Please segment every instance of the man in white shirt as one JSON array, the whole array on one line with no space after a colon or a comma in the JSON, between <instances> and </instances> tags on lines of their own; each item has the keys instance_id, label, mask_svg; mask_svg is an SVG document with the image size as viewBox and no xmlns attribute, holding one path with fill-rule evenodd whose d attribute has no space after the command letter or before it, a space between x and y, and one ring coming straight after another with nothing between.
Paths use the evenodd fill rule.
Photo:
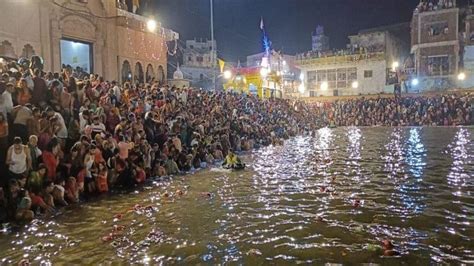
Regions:
<instances>
[{"instance_id":1,"label":"man in white shirt","mask_svg":"<svg viewBox=\"0 0 474 266\"><path fill-rule=\"evenodd\" d=\"M8 83L8 84L1 82L0 85L0 112L4 114L4 117L7 117L8 114L10 114L13 108L13 104L11 94L7 87L13 87L13 84Z\"/></svg>"},{"instance_id":2,"label":"man in white shirt","mask_svg":"<svg viewBox=\"0 0 474 266\"><path fill-rule=\"evenodd\" d=\"M57 119L57 122L60 127L60 129L56 134L58 138L66 140L68 136L67 126L66 128L65 122L61 114L57 112L54 111L51 107L47 107L46 110L47 114L49 118L54 117Z\"/></svg>"},{"instance_id":3,"label":"man in white shirt","mask_svg":"<svg viewBox=\"0 0 474 266\"><path fill-rule=\"evenodd\" d=\"M116 84L116 81L112 81L112 86L113 86L112 90L114 95L115 96L118 103L122 102L121 101L121 91L120 87Z\"/></svg>"}]
</instances>

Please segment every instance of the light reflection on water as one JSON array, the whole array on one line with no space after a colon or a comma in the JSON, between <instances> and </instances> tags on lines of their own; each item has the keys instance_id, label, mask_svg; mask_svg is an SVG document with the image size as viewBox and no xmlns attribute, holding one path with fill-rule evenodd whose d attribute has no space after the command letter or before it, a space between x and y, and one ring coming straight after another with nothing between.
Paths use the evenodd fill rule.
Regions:
<instances>
[{"instance_id":1,"label":"light reflection on water","mask_svg":"<svg viewBox=\"0 0 474 266\"><path fill-rule=\"evenodd\" d=\"M125 260L142 264L182 264L238 262L252 265L266 263L282 264L338 262L343 263L395 263L426 264L436 262L474 262L472 238L474 234L473 157L472 128L348 128L320 129L311 136L300 136L287 141L283 146L263 148L244 158L251 169L229 174L206 171L189 176L158 180L138 193L117 195L87 204L66 209L53 220L38 220L26 228L0 236L0 264L10 264L26 258L35 263L46 262L94 264L105 261L116 262ZM383 257L377 247L382 239L391 239L401 255L393 258ZM124 227L117 242L102 242L101 237L110 233L114 225ZM148 207L133 210L136 204ZM119 213L124 216L120 219L113 217ZM176 190L186 191L181 197Z\"/></svg>"}]
</instances>

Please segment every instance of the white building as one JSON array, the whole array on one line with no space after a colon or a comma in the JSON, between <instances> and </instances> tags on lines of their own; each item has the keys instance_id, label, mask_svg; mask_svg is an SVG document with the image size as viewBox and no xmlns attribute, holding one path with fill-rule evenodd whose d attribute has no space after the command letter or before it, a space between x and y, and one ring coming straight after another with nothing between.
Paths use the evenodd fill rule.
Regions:
<instances>
[{"instance_id":1,"label":"white building","mask_svg":"<svg viewBox=\"0 0 474 266\"><path fill-rule=\"evenodd\" d=\"M404 32L408 35L408 24L397 25L366 30L360 31L357 35L349 36L350 43L345 50L323 52L319 51L311 51L297 56L296 64L301 69L304 83L304 89L302 96L312 97L319 96L330 96L349 95L372 94L386 92L393 92L393 85L387 85L387 79L388 73L394 62L402 62L409 52L409 44L405 37L399 34Z\"/></svg>"},{"instance_id":2,"label":"white building","mask_svg":"<svg viewBox=\"0 0 474 266\"><path fill-rule=\"evenodd\" d=\"M190 80L192 86L206 88L211 88L214 75L218 76L218 70L216 62L217 58L217 53L215 52L217 49L216 43L214 40L214 53L212 49L212 40L186 40L186 47L183 53L183 65L181 66L181 70L184 74L184 78Z\"/></svg>"}]
</instances>

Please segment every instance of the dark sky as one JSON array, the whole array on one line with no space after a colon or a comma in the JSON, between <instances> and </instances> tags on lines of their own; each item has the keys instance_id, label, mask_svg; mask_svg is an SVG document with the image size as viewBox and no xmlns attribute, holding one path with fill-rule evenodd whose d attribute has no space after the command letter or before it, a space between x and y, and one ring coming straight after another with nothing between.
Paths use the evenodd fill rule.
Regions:
<instances>
[{"instance_id":1,"label":"dark sky","mask_svg":"<svg viewBox=\"0 0 474 266\"><path fill-rule=\"evenodd\" d=\"M311 32L319 25L324 26L326 35L330 36L330 45L334 48L343 48L348 41L347 36L359 32L357 30L410 21L412 13L419 0L214 0L215 20L215 36L218 48L218 56L228 61L244 60L247 55L261 52L261 33L259 28L260 16L264 17L266 29L273 44L273 48L289 54L311 50ZM199 38L210 38L209 0L149 0L151 9L157 18L163 25L180 33L180 40Z\"/></svg>"}]
</instances>

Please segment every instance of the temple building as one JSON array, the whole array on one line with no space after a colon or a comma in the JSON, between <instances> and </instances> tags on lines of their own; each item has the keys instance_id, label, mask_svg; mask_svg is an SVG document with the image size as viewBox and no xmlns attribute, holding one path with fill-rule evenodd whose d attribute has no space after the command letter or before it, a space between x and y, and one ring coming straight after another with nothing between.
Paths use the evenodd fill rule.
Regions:
<instances>
[{"instance_id":1,"label":"temple building","mask_svg":"<svg viewBox=\"0 0 474 266\"><path fill-rule=\"evenodd\" d=\"M278 77L279 75L279 84L273 83L268 83L262 82L263 87L265 85L269 86L271 85L275 87L269 87L266 89L276 90L276 85L278 85L277 95L281 95L281 97L286 98L290 98L292 93L296 92L297 86L298 85L299 69L295 65L295 56L281 53L276 51L272 50L267 58L264 52L247 56L247 67L251 68L256 67L260 67L268 63L270 69L275 72ZM267 60L267 63L262 61Z\"/></svg>"},{"instance_id":2,"label":"temple building","mask_svg":"<svg viewBox=\"0 0 474 266\"><path fill-rule=\"evenodd\" d=\"M365 30L360 31L357 35L349 36L350 41L346 49L334 50L329 50L323 45L318 45L316 49L296 56L296 64L301 70L301 77L303 84L299 89L300 94L304 97L372 94L387 92L393 92L394 85L390 81L390 72L394 65L398 65L409 56L409 23L404 23ZM320 28L319 35L324 32Z\"/></svg>"},{"instance_id":3,"label":"temple building","mask_svg":"<svg viewBox=\"0 0 474 266\"><path fill-rule=\"evenodd\" d=\"M173 54L175 47L168 47L166 41L176 41L180 36L171 30L163 28L160 23L143 16L129 12L122 1L106 0L37 0L33 1L21 0L4 0L1 5L2 13L0 17L0 57L11 59L17 59L23 57L29 58L33 55L40 55L44 60L44 71L60 72L63 66L67 66L81 73L96 73L108 80L143 82L157 81L164 82L167 65L167 57L169 53Z\"/></svg>"}]
</instances>

